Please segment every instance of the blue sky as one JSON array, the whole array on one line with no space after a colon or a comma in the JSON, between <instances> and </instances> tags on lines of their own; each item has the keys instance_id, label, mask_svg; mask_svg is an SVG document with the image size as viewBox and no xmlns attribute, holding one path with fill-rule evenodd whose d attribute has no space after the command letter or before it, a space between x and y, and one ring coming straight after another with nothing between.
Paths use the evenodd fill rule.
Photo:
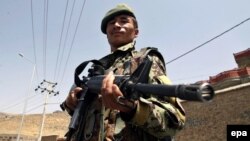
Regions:
<instances>
[{"instance_id":1,"label":"blue sky","mask_svg":"<svg viewBox=\"0 0 250 141\"><path fill-rule=\"evenodd\" d=\"M149 46L157 47L162 53L167 62L192 49L198 46L250 17L249 0L211 0L207 1L195 0L184 1L178 0L173 1L169 0L146 1L142 0L129 0L125 1L117 0L86 0L85 6L77 29L78 18L80 14L83 0L76 0L70 24L69 23L71 9L73 4L73 0L69 0L67 13L65 18L64 29L62 31L64 16L67 0L48 0L47 35L44 34L44 1L37 1L33 0L33 20L34 30L32 30L31 5L31 0L0 0L0 66L0 112L15 113L23 113L24 97L28 94L29 96L27 108L27 113L41 113L43 107L44 95L40 93L36 93L34 90L43 79L58 83L55 90L60 92L59 96L50 96L48 101L47 112L52 112L59 109L59 103L64 100L70 87L73 82L73 75L75 67L83 61L91 59L98 59L110 52L109 46L106 40L106 36L100 32L100 23L106 11L120 3L126 3L131 6L134 10L139 23L139 28L140 32L137 41L137 49ZM238 27L187 55L167 65L167 73L174 84L183 83L192 83L201 80L205 80L223 71L238 67L234 60L233 54L246 49L250 47L250 21L248 21ZM37 73L32 81L31 92L29 87L35 61L36 64ZM22 53L26 58L21 58L17 53ZM61 48L59 53L60 38L62 34ZM60 63L56 66L57 55ZM45 42L46 44L46 56L44 53ZM66 39L67 28L69 24L68 34ZM34 47L36 54L36 62L35 60ZM66 61L69 55L67 66ZM34 31L34 41L32 31Z\"/></svg>"}]
</instances>

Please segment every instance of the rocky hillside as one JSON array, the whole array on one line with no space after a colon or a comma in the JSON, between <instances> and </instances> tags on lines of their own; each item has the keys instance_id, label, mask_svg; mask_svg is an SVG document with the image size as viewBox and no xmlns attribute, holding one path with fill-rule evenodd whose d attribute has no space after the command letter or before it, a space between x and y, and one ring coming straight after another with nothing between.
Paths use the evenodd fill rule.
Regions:
<instances>
[{"instance_id":1,"label":"rocky hillside","mask_svg":"<svg viewBox=\"0 0 250 141\"><path fill-rule=\"evenodd\" d=\"M62 138L67 131L67 130L70 118L65 112L55 112L57 113L48 114L46 115L43 133L43 135L58 135ZM0 116L0 134L17 134L19 129L22 116L23 115L13 115L1 113ZM42 121L42 115L40 114L34 114L30 115L26 115L24 119L24 122L22 130L22 134L30 136L35 136L35 137L39 135L41 123Z\"/></svg>"}]
</instances>

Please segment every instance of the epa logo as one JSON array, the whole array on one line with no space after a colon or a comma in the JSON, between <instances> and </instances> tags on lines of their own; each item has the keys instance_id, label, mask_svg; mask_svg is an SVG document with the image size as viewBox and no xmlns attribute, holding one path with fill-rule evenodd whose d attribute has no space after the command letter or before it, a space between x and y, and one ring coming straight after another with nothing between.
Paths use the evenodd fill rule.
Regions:
<instances>
[{"instance_id":1,"label":"epa logo","mask_svg":"<svg viewBox=\"0 0 250 141\"><path fill-rule=\"evenodd\" d=\"M237 138L242 136L243 137L247 137L247 131L231 131L231 136L233 136Z\"/></svg>"},{"instance_id":2,"label":"epa logo","mask_svg":"<svg viewBox=\"0 0 250 141\"><path fill-rule=\"evenodd\" d=\"M250 141L250 136L248 134L250 131L250 125L227 125L227 141L246 141L246 140Z\"/></svg>"}]
</instances>

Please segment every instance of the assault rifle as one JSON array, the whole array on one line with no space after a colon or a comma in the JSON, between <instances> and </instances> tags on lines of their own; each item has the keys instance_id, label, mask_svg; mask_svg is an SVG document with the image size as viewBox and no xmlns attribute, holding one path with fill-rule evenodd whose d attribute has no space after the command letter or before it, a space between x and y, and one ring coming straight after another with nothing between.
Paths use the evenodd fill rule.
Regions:
<instances>
[{"instance_id":1,"label":"assault rifle","mask_svg":"<svg viewBox=\"0 0 250 141\"><path fill-rule=\"evenodd\" d=\"M123 93L126 98L135 100L144 95L152 95L172 97L176 97L184 100L205 102L210 101L214 96L214 91L211 85L207 83L200 84L182 85L174 85L152 84L147 84L148 80L148 76L152 63L149 59L145 59L131 75L116 75L115 78L114 83L118 85L120 89ZM70 141L73 135L77 141L88 140L93 135L89 134L85 134L84 127L87 121L85 115L88 109L88 107L94 99L98 97L98 93L100 93L102 82L104 78L104 69L102 69L102 65L99 61L95 60L91 60L82 63L76 68L75 73L75 84L78 86L83 88L83 91L79 99L79 101L70 122L69 126L69 130L67 134L66 133L67 139L65 140ZM83 76L81 80L80 75L90 61L95 64L93 66L89 71L89 76Z\"/></svg>"}]
</instances>

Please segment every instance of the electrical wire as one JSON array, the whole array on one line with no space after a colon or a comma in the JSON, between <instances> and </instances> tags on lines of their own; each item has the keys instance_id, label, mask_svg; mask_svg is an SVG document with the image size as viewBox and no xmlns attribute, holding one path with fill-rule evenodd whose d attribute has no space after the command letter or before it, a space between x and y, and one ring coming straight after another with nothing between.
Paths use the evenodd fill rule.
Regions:
<instances>
[{"instance_id":1,"label":"electrical wire","mask_svg":"<svg viewBox=\"0 0 250 141\"><path fill-rule=\"evenodd\" d=\"M81 10L78 20L77 24L73 37L70 48L67 58L63 71L63 76L62 74L61 83L63 81L65 73L68 63L71 53L71 49L72 50L75 39L76 33L77 33L79 24L81 20L82 15L86 2L86 0L84 0Z\"/></svg>"},{"instance_id":2,"label":"electrical wire","mask_svg":"<svg viewBox=\"0 0 250 141\"><path fill-rule=\"evenodd\" d=\"M47 39L48 21L49 3L49 1L48 0L44 0L43 19L43 69L44 79L46 79L46 66L47 44ZM35 60L35 64L37 64L37 57L36 50L37 52L35 37L34 17L33 4L34 4L33 0L30 1L31 10L31 14L32 32L33 48ZM81 12L74 32L73 39L71 42L70 50L67 56L67 60L65 66L66 68L69 58L70 58L71 50L72 50L76 35L77 31L78 31L79 23L80 23L83 11L86 1L87 0L84 0L83 4L81 8ZM62 40L63 28L64 30L66 16L67 10L65 10L65 13L63 21L63 25L61 33L60 43L59 44L59 48L60 48ZM22 101L3 108L5 109L2 110L4 111L17 106L22 103L24 102ZM71 18L73 14L73 12L74 6L73 5L71 13ZM67 0L66 9L68 8L68 2ZM36 72L37 75L37 80L39 80L38 76L38 72ZM26 98L29 99L30 99L34 97L33 95L32 97ZM32 99L31 103L35 102ZM67 32L68 34L69 27L68 25L68 29ZM64 67L64 73L66 69ZM66 44L66 43L67 42L63 43ZM62 57L63 59L63 54ZM63 81L63 76L62 79ZM64 76L64 74L62 75ZM70 26L70 23L69 24ZM67 41L67 38L66 39ZM59 52L60 54L60 51Z\"/></svg>"},{"instance_id":3,"label":"electrical wire","mask_svg":"<svg viewBox=\"0 0 250 141\"><path fill-rule=\"evenodd\" d=\"M35 110L44 105L45 104L40 104L36 106L27 110L25 113L26 114L30 112Z\"/></svg>"},{"instance_id":4,"label":"electrical wire","mask_svg":"<svg viewBox=\"0 0 250 141\"><path fill-rule=\"evenodd\" d=\"M46 54L47 50L46 52L47 44L47 32L48 16L48 7L49 3L48 5L49 1L47 0L45 0L44 3L44 24L43 39L43 62L44 68L43 66L44 72L44 77L46 80Z\"/></svg>"},{"instance_id":5,"label":"electrical wire","mask_svg":"<svg viewBox=\"0 0 250 141\"><path fill-rule=\"evenodd\" d=\"M26 99L24 98L20 101L17 101L17 102L7 106L1 106L1 110L0 111L8 111L6 110L11 109L23 103ZM37 96L38 95L33 95L29 97L28 96L27 100L29 100Z\"/></svg>"},{"instance_id":6,"label":"electrical wire","mask_svg":"<svg viewBox=\"0 0 250 141\"><path fill-rule=\"evenodd\" d=\"M29 114L28 113L37 109L45 105L45 103L41 104L40 104L32 108L28 109L25 113L25 114ZM58 105L62 103L46 103L47 107L49 105L59 104Z\"/></svg>"},{"instance_id":7,"label":"electrical wire","mask_svg":"<svg viewBox=\"0 0 250 141\"><path fill-rule=\"evenodd\" d=\"M69 0L67 0L66 6L64 14L63 22L62 27L60 38L59 45L58 49L56 62L54 74L54 82L56 78L57 66L58 68L58 62L61 50L62 37L64 29L65 21L68 8L68 4Z\"/></svg>"},{"instance_id":8,"label":"electrical wire","mask_svg":"<svg viewBox=\"0 0 250 141\"><path fill-rule=\"evenodd\" d=\"M32 29L32 36L33 46L34 60L34 65L38 64L37 63L36 47L35 37L34 28L34 20L33 16L34 18L33 13L33 0L31 0L31 4L30 2L31 6L31 15ZM38 74L38 70L36 65L36 74L37 82L39 79Z\"/></svg>"},{"instance_id":9,"label":"electrical wire","mask_svg":"<svg viewBox=\"0 0 250 141\"><path fill-rule=\"evenodd\" d=\"M69 21L67 28L66 35L65 36L64 43L61 56L60 58L61 58L59 62L59 67L58 68L57 75L59 76L62 64L62 61L64 56L64 52L66 47L66 43L68 39L68 35L70 26L72 21L72 17L75 5L75 0L73 2L73 4L71 10Z\"/></svg>"},{"instance_id":10,"label":"electrical wire","mask_svg":"<svg viewBox=\"0 0 250 141\"><path fill-rule=\"evenodd\" d=\"M216 36L205 42L198 46L183 54L177 57L166 63L167 64L169 64L179 59L192 52L198 49L199 48L200 48L214 40L227 33L237 27L250 20L250 18L248 18L244 20L238 24L232 27Z\"/></svg>"}]
</instances>

